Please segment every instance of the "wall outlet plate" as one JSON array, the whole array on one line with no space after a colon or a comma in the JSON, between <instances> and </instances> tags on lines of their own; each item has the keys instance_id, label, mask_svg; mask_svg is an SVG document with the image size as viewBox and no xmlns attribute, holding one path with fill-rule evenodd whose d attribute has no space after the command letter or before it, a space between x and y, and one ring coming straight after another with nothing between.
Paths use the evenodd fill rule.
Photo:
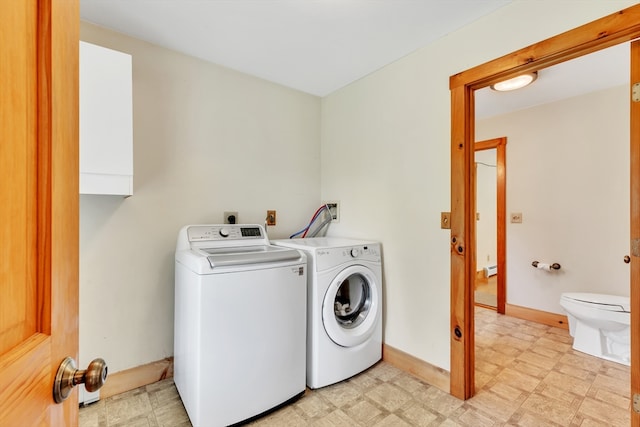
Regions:
<instances>
[{"instance_id":1,"label":"wall outlet plate","mask_svg":"<svg viewBox=\"0 0 640 427\"><path fill-rule=\"evenodd\" d=\"M267 210L266 221L267 226L275 226L276 224L276 210Z\"/></svg>"},{"instance_id":2,"label":"wall outlet plate","mask_svg":"<svg viewBox=\"0 0 640 427\"><path fill-rule=\"evenodd\" d=\"M225 211L223 215L223 223L226 224L238 224L239 222L238 216L238 212L236 211Z\"/></svg>"},{"instance_id":3,"label":"wall outlet plate","mask_svg":"<svg viewBox=\"0 0 640 427\"><path fill-rule=\"evenodd\" d=\"M332 222L336 223L340 222L340 202L338 201L327 201L323 203L328 206L331 213L332 218Z\"/></svg>"},{"instance_id":4,"label":"wall outlet plate","mask_svg":"<svg viewBox=\"0 0 640 427\"><path fill-rule=\"evenodd\" d=\"M522 213L518 213L520 212L516 213L511 213L510 215L511 221L509 222L514 223L522 223Z\"/></svg>"}]
</instances>

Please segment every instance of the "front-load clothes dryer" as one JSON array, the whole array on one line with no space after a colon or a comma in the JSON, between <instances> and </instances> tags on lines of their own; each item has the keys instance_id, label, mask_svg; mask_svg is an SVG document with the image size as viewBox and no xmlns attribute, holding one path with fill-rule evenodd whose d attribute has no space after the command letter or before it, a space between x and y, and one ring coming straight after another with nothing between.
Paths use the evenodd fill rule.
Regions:
<instances>
[{"instance_id":1,"label":"front-load clothes dryer","mask_svg":"<svg viewBox=\"0 0 640 427\"><path fill-rule=\"evenodd\" d=\"M304 394L306 367L306 257L301 251L271 245L262 225L193 225L184 227L179 232L175 256L175 307L174 380L193 427L211 427L232 425L253 418Z\"/></svg>"},{"instance_id":2,"label":"front-load clothes dryer","mask_svg":"<svg viewBox=\"0 0 640 427\"><path fill-rule=\"evenodd\" d=\"M298 249L307 255L308 268L307 279L307 369L306 374L307 386L314 389L336 383L351 377L367 369L382 358L382 265L380 244L376 242L328 237L271 241L275 245Z\"/></svg>"}]
</instances>

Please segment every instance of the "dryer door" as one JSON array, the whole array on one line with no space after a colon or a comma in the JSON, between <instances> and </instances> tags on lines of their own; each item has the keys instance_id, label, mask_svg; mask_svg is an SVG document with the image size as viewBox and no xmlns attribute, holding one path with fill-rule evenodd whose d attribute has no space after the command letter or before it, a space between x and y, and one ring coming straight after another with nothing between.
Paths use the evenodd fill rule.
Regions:
<instances>
[{"instance_id":1,"label":"dryer door","mask_svg":"<svg viewBox=\"0 0 640 427\"><path fill-rule=\"evenodd\" d=\"M361 265L354 265L343 270L337 275L329 286L324 298L322 312L323 324L326 332L333 342L344 347L353 347L365 342L373 333L377 324L380 311L380 301L379 288L376 277L371 270Z\"/></svg>"}]
</instances>

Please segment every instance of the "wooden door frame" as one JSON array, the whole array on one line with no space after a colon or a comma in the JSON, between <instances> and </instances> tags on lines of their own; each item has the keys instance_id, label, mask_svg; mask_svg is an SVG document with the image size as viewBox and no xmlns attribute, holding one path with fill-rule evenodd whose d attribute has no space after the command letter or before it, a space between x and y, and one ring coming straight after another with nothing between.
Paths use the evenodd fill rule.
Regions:
<instances>
[{"instance_id":1,"label":"wooden door frame","mask_svg":"<svg viewBox=\"0 0 640 427\"><path fill-rule=\"evenodd\" d=\"M497 265L497 300L496 311L501 314L505 314L506 291L506 151L507 137L501 137L482 141L479 141L474 144L474 152L492 149L496 149L496 226L497 233L496 237L497 249L496 257Z\"/></svg>"},{"instance_id":2,"label":"wooden door frame","mask_svg":"<svg viewBox=\"0 0 640 427\"><path fill-rule=\"evenodd\" d=\"M638 332L640 321L640 292L637 281L640 276L640 245L640 199L640 103L630 101L630 196L630 245L632 261L630 267L631 287L630 292L631 322L631 419L634 426L640 425L640 414L634 410L634 395L640 392L640 363L638 363L640 355L640 341L633 333ZM640 41L631 42L631 65L630 82L640 82Z\"/></svg>"},{"instance_id":3,"label":"wooden door frame","mask_svg":"<svg viewBox=\"0 0 640 427\"><path fill-rule=\"evenodd\" d=\"M451 103L451 244L450 393L463 400L474 396L475 380L473 279L475 272L475 210L473 196L475 182L473 173L475 129L474 91L525 72L536 71L640 37L640 5L635 5L592 22L486 63L454 75L450 77ZM632 330L639 321L640 291L631 286L631 314ZM640 137L640 126L632 114L631 125L631 156L638 152L637 144ZM632 362L631 371L631 394L640 392L640 365ZM631 360L640 361L640 343L632 337ZM631 176L633 198L640 200L640 188L632 184L640 180L640 176ZM632 424L640 426L640 415L631 410ZM634 267L640 260L633 260L632 265L632 279ZM640 219L634 216L632 207L632 222Z\"/></svg>"}]
</instances>

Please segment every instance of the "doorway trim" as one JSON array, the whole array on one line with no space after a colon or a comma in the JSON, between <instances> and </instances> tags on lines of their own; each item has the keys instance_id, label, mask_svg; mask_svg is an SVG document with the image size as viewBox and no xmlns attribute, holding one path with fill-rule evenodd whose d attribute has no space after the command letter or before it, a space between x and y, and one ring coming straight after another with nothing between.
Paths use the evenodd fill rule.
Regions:
<instances>
[{"instance_id":1,"label":"doorway trim","mask_svg":"<svg viewBox=\"0 0 640 427\"><path fill-rule=\"evenodd\" d=\"M497 229L496 244L497 284L496 311L500 314L505 314L506 290L506 151L507 137L500 137L482 141L479 141L474 144L474 152L492 149L496 149L496 223Z\"/></svg>"},{"instance_id":2,"label":"doorway trim","mask_svg":"<svg viewBox=\"0 0 640 427\"><path fill-rule=\"evenodd\" d=\"M551 38L454 75L450 77L451 105L451 263L450 370L450 393L461 399L468 399L474 395L475 379L473 279L475 272L475 213L474 198L475 180L473 175L475 127L474 91L502 80L527 72L539 70L640 37L640 5L635 5ZM640 390L640 367L632 363L631 387L632 393ZM638 360L640 347L632 342L632 360ZM632 410L632 422L640 424L640 415ZM638 126L632 114L631 127ZM636 302L632 294L632 305ZM638 312L632 307L632 314Z\"/></svg>"}]
</instances>

